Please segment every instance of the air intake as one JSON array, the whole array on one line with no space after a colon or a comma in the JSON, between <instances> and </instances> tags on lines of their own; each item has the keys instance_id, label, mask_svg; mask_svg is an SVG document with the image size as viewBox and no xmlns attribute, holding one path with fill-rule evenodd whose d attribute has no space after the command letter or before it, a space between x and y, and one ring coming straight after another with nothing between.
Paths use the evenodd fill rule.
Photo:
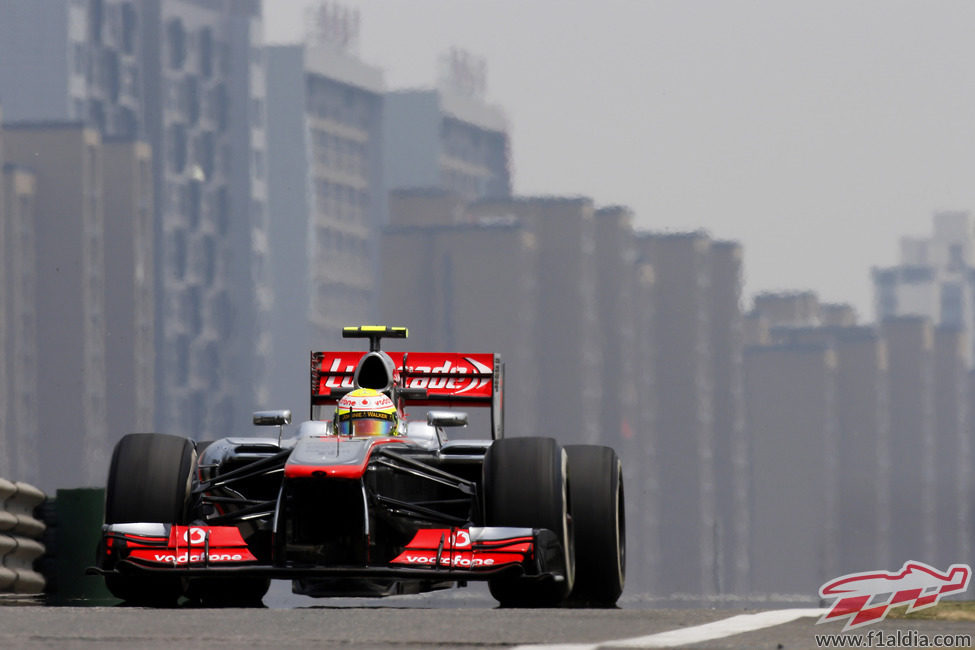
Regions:
<instances>
[{"instance_id":1,"label":"air intake","mask_svg":"<svg viewBox=\"0 0 975 650\"><path fill-rule=\"evenodd\" d=\"M393 385L395 365L391 358L383 352L370 352L362 357L355 371L354 378L354 385L358 388L368 388L383 392L389 391Z\"/></svg>"}]
</instances>

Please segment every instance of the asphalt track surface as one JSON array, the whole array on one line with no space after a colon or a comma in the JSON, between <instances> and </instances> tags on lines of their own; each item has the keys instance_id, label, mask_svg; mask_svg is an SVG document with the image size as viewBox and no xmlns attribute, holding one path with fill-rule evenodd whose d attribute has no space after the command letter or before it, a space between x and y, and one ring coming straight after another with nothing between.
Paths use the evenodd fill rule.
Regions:
<instances>
[{"instance_id":1,"label":"asphalt track surface","mask_svg":"<svg viewBox=\"0 0 975 650\"><path fill-rule=\"evenodd\" d=\"M149 609L130 607L51 607L10 603L0 607L0 648L210 648L298 648L389 649L434 648L438 649L513 648L520 650L600 650L655 647L804 649L817 647L816 634L840 634L842 627L839 623L816 624L817 609L785 608L772 610L654 608L631 602L616 610L560 609L536 610L501 610L484 592L452 598L448 595L391 598L379 600L315 600L292 596L276 584L260 609L205 609L201 608ZM912 630L917 634L966 634L975 639L975 623L887 620L858 632Z\"/></svg>"}]
</instances>

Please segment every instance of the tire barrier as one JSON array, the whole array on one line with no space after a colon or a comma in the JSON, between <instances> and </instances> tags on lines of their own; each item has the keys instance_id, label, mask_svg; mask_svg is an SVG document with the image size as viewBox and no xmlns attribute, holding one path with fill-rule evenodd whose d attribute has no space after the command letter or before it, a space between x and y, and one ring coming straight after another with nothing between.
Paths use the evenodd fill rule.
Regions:
<instances>
[{"instance_id":1,"label":"tire barrier","mask_svg":"<svg viewBox=\"0 0 975 650\"><path fill-rule=\"evenodd\" d=\"M37 594L44 592L46 582L44 577L34 569L34 562L45 553L45 547L41 540L46 528L44 523L35 518L33 511L45 501L45 494L38 489L25 483L0 479L0 593Z\"/></svg>"}]
</instances>

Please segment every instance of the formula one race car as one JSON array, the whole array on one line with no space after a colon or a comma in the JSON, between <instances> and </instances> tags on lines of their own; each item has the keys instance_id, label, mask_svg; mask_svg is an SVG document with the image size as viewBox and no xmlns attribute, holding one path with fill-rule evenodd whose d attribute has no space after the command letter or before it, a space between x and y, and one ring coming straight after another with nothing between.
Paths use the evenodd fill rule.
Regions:
<instances>
[{"instance_id":1,"label":"formula one race car","mask_svg":"<svg viewBox=\"0 0 975 650\"><path fill-rule=\"evenodd\" d=\"M292 579L293 592L313 596L385 596L461 586L472 580L488 581L491 594L504 606L614 606L624 587L625 559L624 497L621 462L611 447L587 445L562 446L549 437L503 437L502 387L503 365L497 354L382 352L381 338L406 338L406 328L346 327L343 336L370 339L370 352L314 352L311 358L311 419L301 424L294 438L282 439L282 427L292 419L289 411L256 412L254 424L278 426L277 438L227 438L207 443L154 432L124 436L114 450L107 483L105 519L96 568L113 594L130 603L166 606L183 597L207 605L259 604L272 579ZM491 439L447 441L444 429L468 423L467 415L447 407L489 406ZM404 413L407 406L433 407L424 421L406 422Z\"/></svg>"}]
</instances>

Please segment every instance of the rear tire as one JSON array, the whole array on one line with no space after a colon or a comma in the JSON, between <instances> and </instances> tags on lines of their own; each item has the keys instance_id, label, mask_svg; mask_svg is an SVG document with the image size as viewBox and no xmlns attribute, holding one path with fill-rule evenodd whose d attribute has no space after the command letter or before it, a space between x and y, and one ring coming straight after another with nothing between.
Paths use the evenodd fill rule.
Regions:
<instances>
[{"instance_id":1,"label":"rear tire","mask_svg":"<svg viewBox=\"0 0 975 650\"><path fill-rule=\"evenodd\" d=\"M565 448L568 458L569 472L572 479L570 489L577 558L575 584L569 600L571 605L590 607L613 607L622 593L625 581L625 510L622 469L620 460L613 448L593 445L572 445Z\"/></svg>"},{"instance_id":2,"label":"rear tire","mask_svg":"<svg viewBox=\"0 0 975 650\"><path fill-rule=\"evenodd\" d=\"M115 447L110 466L106 491L105 520L106 524L141 522L176 524L186 524L189 499L196 454L193 443L189 439L157 433L135 433L124 436ZM131 576L114 574L106 576L106 585L113 595L131 604L161 606L175 605L183 590L182 579L170 576Z\"/></svg>"},{"instance_id":3,"label":"rear tire","mask_svg":"<svg viewBox=\"0 0 975 650\"><path fill-rule=\"evenodd\" d=\"M486 525L549 529L555 534L562 548L561 562L564 570L564 581L534 580L522 578L496 578L489 581L490 594L504 607L552 607L560 605L572 590L575 568L575 561L566 454L552 438L512 438L495 441L485 456L483 474L485 517Z\"/></svg>"}]
</instances>

